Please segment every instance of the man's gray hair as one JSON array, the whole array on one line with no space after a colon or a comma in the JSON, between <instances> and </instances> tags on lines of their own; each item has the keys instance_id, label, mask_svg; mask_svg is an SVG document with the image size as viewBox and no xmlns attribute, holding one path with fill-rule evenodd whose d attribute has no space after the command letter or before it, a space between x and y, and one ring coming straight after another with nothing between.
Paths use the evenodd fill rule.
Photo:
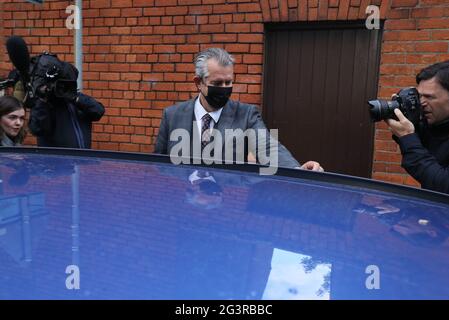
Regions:
<instances>
[{"instance_id":1,"label":"man's gray hair","mask_svg":"<svg viewBox=\"0 0 449 320\"><path fill-rule=\"evenodd\" d=\"M234 65L234 58L225 50L221 48L209 48L199 53L196 57L194 62L195 68L195 75L202 79L203 79L209 76L207 65L207 61L210 59L215 59L219 65L225 67Z\"/></svg>"}]
</instances>

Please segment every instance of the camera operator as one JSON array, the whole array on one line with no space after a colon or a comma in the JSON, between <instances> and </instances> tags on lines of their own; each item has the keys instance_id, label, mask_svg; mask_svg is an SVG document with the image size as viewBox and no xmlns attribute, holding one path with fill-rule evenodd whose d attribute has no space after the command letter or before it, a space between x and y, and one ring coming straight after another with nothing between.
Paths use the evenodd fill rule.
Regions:
<instances>
[{"instance_id":1,"label":"camera operator","mask_svg":"<svg viewBox=\"0 0 449 320\"><path fill-rule=\"evenodd\" d=\"M394 140L399 144L402 155L402 167L421 184L424 188L449 194L449 60L431 65L422 70L416 77L422 110L422 117L420 122L415 126L397 107L394 112L398 120L392 119L385 119L394 135Z\"/></svg>"},{"instance_id":2,"label":"camera operator","mask_svg":"<svg viewBox=\"0 0 449 320\"><path fill-rule=\"evenodd\" d=\"M91 140L92 122L100 120L105 111L103 105L91 97L76 91L76 80L78 76L78 71L75 67L68 63L60 61L55 55L45 54L35 59L37 60L33 63L37 66L33 72L33 79L32 84L36 97L29 105L31 108L29 127L30 130L37 138L38 147L91 148Z\"/></svg>"}]
</instances>

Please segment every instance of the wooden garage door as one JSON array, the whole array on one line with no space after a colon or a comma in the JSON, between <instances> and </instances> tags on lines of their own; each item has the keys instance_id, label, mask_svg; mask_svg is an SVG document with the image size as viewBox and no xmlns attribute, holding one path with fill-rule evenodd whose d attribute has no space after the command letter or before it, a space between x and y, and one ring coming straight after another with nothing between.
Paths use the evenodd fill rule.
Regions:
<instances>
[{"instance_id":1,"label":"wooden garage door","mask_svg":"<svg viewBox=\"0 0 449 320\"><path fill-rule=\"evenodd\" d=\"M266 25L263 113L269 127L279 129L280 140L293 154L301 162L312 159L319 161L327 171L342 173L365 177L371 177L374 136L374 124L370 121L366 101L376 97L380 54L381 30L366 30L364 23L344 24L310 24L304 25Z\"/></svg>"}]
</instances>

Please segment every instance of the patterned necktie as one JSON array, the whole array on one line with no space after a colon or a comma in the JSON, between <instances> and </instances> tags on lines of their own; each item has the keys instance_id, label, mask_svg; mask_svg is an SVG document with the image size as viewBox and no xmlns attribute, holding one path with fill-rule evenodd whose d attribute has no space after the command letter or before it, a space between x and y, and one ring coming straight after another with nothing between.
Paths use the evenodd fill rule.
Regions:
<instances>
[{"instance_id":1,"label":"patterned necktie","mask_svg":"<svg viewBox=\"0 0 449 320\"><path fill-rule=\"evenodd\" d=\"M201 150L203 150L206 145L210 142L211 134L210 125L212 118L209 114L205 114L202 118L201 138Z\"/></svg>"}]
</instances>

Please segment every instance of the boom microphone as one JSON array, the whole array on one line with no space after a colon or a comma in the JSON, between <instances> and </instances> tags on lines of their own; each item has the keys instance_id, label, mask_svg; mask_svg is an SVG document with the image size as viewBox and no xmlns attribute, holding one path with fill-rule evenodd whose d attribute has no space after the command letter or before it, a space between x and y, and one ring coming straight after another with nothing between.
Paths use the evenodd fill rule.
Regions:
<instances>
[{"instance_id":1,"label":"boom microphone","mask_svg":"<svg viewBox=\"0 0 449 320\"><path fill-rule=\"evenodd\" d=\"M26 93L24 100L25 107L30 107L33 105L33 101L35 97L35 93L31 85L30 81L30 76L29 72L30 66L30 56L27 45L21 37L17 36L12 36L7 40L6 45L8 54L11 61L19 73Z\"/></svg>"},{"instance_id":2,"label":"boom microphone","mask_svg":"<svg viewBox=\"0 0 449 320\"><path fill-rule=\"evenodd\" d=\"M26 83L30 82L29 81L29 77L30 57L27 45L21 37L17 36L11 36L7 41L6 45L8 54L10 59L12 63L19 72L21 76Z\"/></svg>"}]
</instances>

